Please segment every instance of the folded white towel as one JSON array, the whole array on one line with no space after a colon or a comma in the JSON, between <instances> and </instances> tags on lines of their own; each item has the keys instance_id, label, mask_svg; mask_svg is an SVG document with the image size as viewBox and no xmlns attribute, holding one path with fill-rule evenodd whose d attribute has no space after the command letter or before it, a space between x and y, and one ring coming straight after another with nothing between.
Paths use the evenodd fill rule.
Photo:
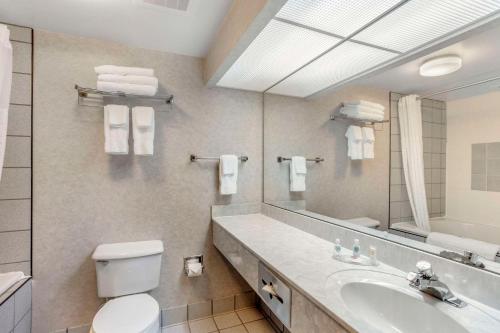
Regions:
<instances>
[{"instance_id":1,"label":"folded white towel","mask_svg":"<svg viewBox=\"0 0 500 333\"><path fill-rule=\"evenodd\" d=\"M158 79L155 77L146 76L128 75L106 74L100 74L97 79L102 82L125 83L129 84L146 85L152 86L156 88L158 87Z\"/></svg>"},{"instance_id":2,"label":"folded white towel","mask_svg":"<svg viewBox=\"0 0 500 333\"><path fill-rule=\"evenodd\" d=\"M12 272L4 273L0 274L0 296L17 282L29 277L29 276L24 275L24 273L19 271L14 271L16 272Z\"/></svg>"},{"instance_id":3,"label":"folded white towel","mask_svg":"<svg viewBox=\"0 0 500 333\"><path fill-rule=\"evenodd\" d=\"M347 138L348 148L348 156L352 160L358 160L363 159L363 145L362 147L363 140L363 136L361 128L357 126L352 125L347 128L345 136Z\"/></svg>"},{"instance_id":4,"label":"folded white towel","mask_svg":"<svg viewBox=\"0 0 500 333\"><path fill-rule=\"evenodd\" d=\"M375 137L373 128L369 127L364 127L362 128L363 140L363 158L366 159L372 159L375 157L374 154L374 149Z\"/></svg>"},{"instance_id":5,"label":"folded white towel","mask_svg":"<svg viewBox=\"0 0 500 333\"><path fill-rule=\"evenodd\" d=\"M133 131L134 153L136 155L144 155L148 156L153 155L154 151L154 141L155 129L154 110L150 107L143 107L139 106L132 109L132 118L133 122L132 127ZM140 124L148 124L148 126L140 126Z\"/></svg>"},{"instance_id":6,"label":"folded white towel","mask_svg":"<svg viewBox=\"0 0 500 333\"><path fill-rule=\"evenodd\" d=\"M377 109L384 111L385 109L386 108L382 105L377 103L371 102L364 100L356 100L352 101L344 102L343 104L347 106L364 106Z\"/></svg>"},{"instance_id":7,"label":"folded white towel","mask_svg":"<svg viewBox=\"0 0 500 333\"><path fill-rule=\"evenodd\" d=\"M103 65L95 67L95 71L97 75L104 74L108 74L129 75L148 76L153 77L154 75L154 70L149 68L131 67L120 66L110 65Z\"/></svg>"},{"instance_id":8,"label":"folded white towel","mask_svg":"<svg viewBox=\"0 0 500 333\"><path fill-rule=\"evenodd\" d=\"M140 85L123 83L119 83L98 81L97 84L97 89L102 91L109 92L122 92L128 94L149 96L153 96L157 93L157 88L153 86L147 85Z\"/></svg>"},{"instance_id":9,"label":"folded white towel","mask_svg":"<svg viewBox=\"0 0 500 333\"><path fill-rule=\"evenodd\" d=\"M340 110L341 113L349 116L355 118L363 119L378 120L383 120L384 118L384 113L379 110L367 110L363 108L346 107L342 107Z\"/></svg>"},{"instance_id":10,"label":"folded white towel","mask_svg":"<svg viewBox=\"0 0 500 333\"><path fill-rule=\"evenodd\" d=\"M126 125L128 121L129 113L129 109L127 106L121 105L116 105L110 104L105 106L105 110L108 114L108 118L109 126L112 127L122 127Z\"/></svg>"},{"instance_id":11,"label":"folded white towel","mask_svg":"<svg viewBox=\"0 0 500 333\"><path fill-rule=\"evenodd\" d=\"M449 234L436 232L432 232L427 236L426 243L433 245L439 246L452 251L461 253L464 251L469 251L474 253L486 259L494 261L497 253L500 251L500 245L477 240L468 238L464 238Z\"/></svg>"},{"instance_id":12,"label":"folded white towel","mask_svg":"<svg viewBox=\"0 0 500 333\"><path fill-rule=\"evenodd\" d=\"M307 172L306 159L301 156L292 156L290 166L290 192L302 192L306 190L306 185L305 181Z\"/></svg>"},{"instance_id":13,"label":"folded white towel","mask_svg":"<svg viewBox=\"0 0 500 333\"><path fill-rule=\"evenodd\" d=\"M219 174L220 194L225 195L236 194L237 192L238 166L239 160L236 155L221 155L219 163Z\"/></svg>"},{"instance_id":14,"label":"folded white towel","mask_svg":"<svg viewBox=\"0 0 500 333\"><path fill-rule=\"evenodd\" d=\"M138 106L133 108L135 111L136 116L134 120L136 122L135 125L139 128L150 128L154 123L154 109L151 107L146 107Z\"/></svg>"},{"instance_id":15,"label":"folded white towel","mask_svg":"<svg viewBox=\"0 0 500 333\"><path fill-rule=\"evenodd\" d=\"M129 144L128 146L129 132L129 110L127 106L121 105L106 105L104 108L104 123L105 145L105 152L109 154L128 154ZM123 116L124 122L119 126L111 125L110 120L111 118L116 119L115 123L120 123Z\"/></svg>"}]
</instances>

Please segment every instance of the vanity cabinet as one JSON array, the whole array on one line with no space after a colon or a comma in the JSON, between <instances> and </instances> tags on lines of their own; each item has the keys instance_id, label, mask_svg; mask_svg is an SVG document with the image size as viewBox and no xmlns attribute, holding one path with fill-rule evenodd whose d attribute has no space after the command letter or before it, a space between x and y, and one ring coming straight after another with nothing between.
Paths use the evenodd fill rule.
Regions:
<instances>
[{"instance_id":1,"label":"vanity cabinet","mask_svg":"<svg viewBox=\"0 0 500 333\"><path fill-rule=\"evenodd\" d=\"M348 333L339 323L329 316L295 289L290 287L291 292L285 300L284 305L289 307L291 302L291 310L282 308L278 310L274 309L275 315L282 318L283 324L289 328L291 327L291 333ZM213 240L214 244L218 249L262 299L261 287L262 283L259 279L259 264L261 272L267 270L263 268L263 263L253 254L249 251L236 239L217 223L213 224ZM263 300L271 309L273 305ZM270 270L268 274L273 274ZM278 280L280 284L284 282Z\"/></svg>"}]
</instances>

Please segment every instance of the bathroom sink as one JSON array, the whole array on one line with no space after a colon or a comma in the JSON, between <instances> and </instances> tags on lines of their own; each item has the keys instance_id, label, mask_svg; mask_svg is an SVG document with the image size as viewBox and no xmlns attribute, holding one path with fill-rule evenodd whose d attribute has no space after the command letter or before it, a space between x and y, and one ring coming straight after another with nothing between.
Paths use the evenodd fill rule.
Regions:
<instances>
[{"instance_id":1,"label":"bathroom sink","mask_svg":"<svg viewBox=\"0 0 500 333\"><path fill-rule=\"evenodd\" d=\"M374 332L382 332L386 333L393 332L403 333L446 332L462 333L471 332L500 332L500 322L471 304L461 309L442 302L428 295L423 294L408 286L408 281L403 277L389 273L366 270L346 270L334 274L328 279L326 288L330 299L340 303L340 307L352 318L361 321L364 328Z\"/></svg>"}]
</instances>

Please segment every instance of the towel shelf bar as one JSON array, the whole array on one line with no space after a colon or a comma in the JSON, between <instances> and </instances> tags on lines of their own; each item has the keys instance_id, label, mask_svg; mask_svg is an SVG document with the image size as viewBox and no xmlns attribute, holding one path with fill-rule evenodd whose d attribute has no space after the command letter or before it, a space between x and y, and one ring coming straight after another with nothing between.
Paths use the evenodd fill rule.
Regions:
<instances>
[{"instance_id":1,"label":"towel shelf bar","mask_svg":"<svg viewBox=\"0 0 500 333\"><path fill-rule=\"evenodd\" d=\"M93 99L107 97L128 98L132 98L146 100L151 100L162 101L167 104L173 104L174 95L162 96L149 96L141 95L127 94L123 92L107 92L91 88L87 88L75 85L78 95L78 104L84 106L99 106L97 105L89 105L83 104L82 100L86 98Z\"/></svg>"},{"instance_id":2,"label":"towel shelf bar","mask_svg":"<svg viewBox=\"0 0 500 333\"><path fill-rule=\"evenodd\" d=\"M317 163L324 162L324 158L318 157L314 158L306 158L306 161L314 162ZM280 163L284 162L285 161L291 161L291 158L287 157L278 156L277 158L277 162Z\"/></svg>"},{"instance_id":3,"label":"towel shelf bar","mask_svg":"<svg viewBox=\"0 0 500 333\"><path fill-rule=\"evenodd\" d=\"M330 120L338 120L336 119L346 120L351 122L355 124L367 125L371 125L387 123L390 121L388 120L379 120L381 121L376 120L360 119L347 116L340 113L333 113L330 118Z\"/></svg>"},{"instance_id":4,"label":"towel shelf bar","mask_svg":"<svg viewBox=\"0 0 500 333\"><path fill-rule=\"evenodd\" d=\"M215 160L219 161L221 159L218 157L202 157L192 154L190 156L190 161L193 162L194 162L198 160ZM244 162L248 161L248 156L241 156L237 158L242 162Z\"/></svg>"}]
</instances>

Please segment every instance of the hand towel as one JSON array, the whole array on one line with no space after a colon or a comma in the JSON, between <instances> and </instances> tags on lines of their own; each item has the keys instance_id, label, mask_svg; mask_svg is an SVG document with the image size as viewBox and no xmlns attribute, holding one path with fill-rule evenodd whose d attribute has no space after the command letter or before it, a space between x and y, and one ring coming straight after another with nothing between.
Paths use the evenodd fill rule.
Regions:
<instances>
[{"instance_id":1,"label":"hand towel","mask_svg":"<svg viewBox=\"0 0 500 333\"><path fill-rule=\"evenodd\" d=\"M346 106L364 106L372 108L379 109L383 111L385 110L385 107L382 105L377 103L371 102L364 100L353 100L355 101L350 101L342 103Z\"/></svg>"},{"instance_id":2,"label":"hand towel","mask_svg":"<svg viewBox=\"0 0 500 333\"><path fill-rule=\"evenodd\" d=\"M127 106L123 105L105 105L104 108L104 123L105 145L105 152L109 154L128 154L129 146L128 142L129 136L129 110ZM125 116L125 123L120 126L112 126L110 123L110 118L120 118ZM118 116L113 115L113 113L119 113Z\"/></svg>"},{"instance_id":3,"label":"hand towel","mask_svg":"<svg viewBox=\"0 0 500 333\"><path fill-rule=\"evenodd\" d=\"M149 156L153 155L154 149L154 139L155 129L154 110L150 107L141 107L140 106L132 108L132 116L133 122L132 126L133 130L134 154L137 155L142 155ZM144 125L148 122L146 121L149 116L149 126L140 126L140 124Z\"/></svg>"},{"instance_id":4,"label":"hand towel","mask_svg":"<svg viewBox=\"0 0 500 333\"><path fill-rule=\"evenodd\" d=\"M154 77L154 70L149 68L129 67L109 65L103 65L95 67L95 71L97 75L104 74L130 75L147 76Z\"/></svg>"},{"instance_id":5,"label":"hand towel","mask_svg":"<svg viewBox=\"0 0 500 333\"><path fill-rule=\"evenodd\" d=\"M306 159L301 156L292 156L290 166L290 192L302 192L306 190L305 180L307 172Z\"/></svg>"},{"instance_id":6,"label":"hand towel","mask_svg":"<svg viewBox=\"0 0 500 333\"><path fill-rule=\"evenodd\" d=\"M477 240L468 238L464 238L449 234L436 232L432 232L427 236L426 243L437 246L456 252L463 254L464 251L469 251L474 253L486 259L494 261L497 253L500 251L500 245Z\"/></svg>"},{"instance_id":7,"label":"hand towel","mask_svg":"<svg viewBox=\"0 0 500 333\"><path fill-rule=\"evenodd\" d=\"M236 194L237 192L238 165L240 159L235 155L221 155L219 163L219 176L220 190L220 194L225 195Z\"/></svg>"},{"instance_id":8,"label":"hand towel","mask_svg":"<svg viewBox=\"0 0 500 333\"><path fill-rule=\"evenodd\" d=\"M105 106L105 112L108 112L108 118L109 126L112 127L121 127L125 126L128 122L129 113L129 109L127 106L121 105L116 105L110 104Z\"/></svg>"},{"instance_id":9,"label":"hand towel","mask_svg":"<svg viewBox=\"0 0 500 333\"><path fill-rule=\"evenodd\" d=\"M98 75L97 80L102 82L123 83L130 84L145 85L152 86L156 88L158 87L158 80L156 77L129 75L104 74L103 74Z\"/></svg>"},{"instance_id":10,"label":"hand towel","mask_svg":"<svg viewBox=\"0 0 500 333\"><path fill-rule=\"evenodd\" d=\"M0 179L1 181L5 151L7 135L8 114L10 99L12 79L12 47L9 38L10 33L5 25L0 24Z\"/></svg>"},{"instance_id":11,"label":"hand towel","mask_svg":"<svg viewBox=\"0 0 500 333\"><path fill-rule=\"evenodd\" d=\"M136 126L143 129L146 128L150 128L154 123L154 109L151 107L143 107L139 106L134 108L136 111L136 116L135 120L136 122Z\"/></svg>"},{"instance_id":12,"label":"hand towel","mask_svg":"<svg viewBox=\"0 0 500 333\"><path fill-rule=\"evenodd\" d=\"M109 92L121 92L127 94L140 95L149 96L153 96L157 93L157 88L149 85L140 85L124 83L118 83L98 81L97 84L97 89L102 91Z\"/></svg>"},{"instance_id":13,"label":"hand towel","mask_svg":"<svg viewBox=\"0 0 500 333\"><path fill-rule=\"evenodd\" d=\"M352 160L359 160L363 158L363 148L362 144L363 140L363 136L361 128L357 126L350 125L347 130L345 136L347 138L348 148L348 156Z\"/></svg>"},{"instance_id":14,"label":"hand towel","mask_svg":"<svg viewBox=\"0 0 500 333\"><path fill-rule=\"evenodd\" d=\"M375 137L373 128L369 127L363 127L362 129L363 141L363 158L366 159L374 159L374 149Z\"/></svg>"}]
</instances>

